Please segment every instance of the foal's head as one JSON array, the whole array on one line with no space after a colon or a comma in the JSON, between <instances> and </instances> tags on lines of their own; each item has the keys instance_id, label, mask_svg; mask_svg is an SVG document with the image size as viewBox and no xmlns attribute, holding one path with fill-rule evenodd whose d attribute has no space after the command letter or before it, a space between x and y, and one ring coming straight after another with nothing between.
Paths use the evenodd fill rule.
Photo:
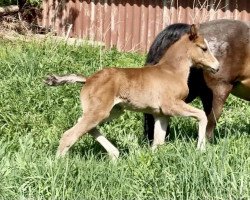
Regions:
<instances>
[{"instance_id":1,"label":"foal's head","mask_svg":"<svg viewBox=\"0 0 250 200\"><path fill-rule=\"evenodd\" d=\"M191 59L193 66L203 68L207 70L211 71L214 73L218 71L219 69L219 63L218 61L211 52L210 50L207 42L202 35L198 34L197 28L195 25L191 25L190 30L188 34L188 37L189 41L187 42L188 54Z\"/></svg>"}]
</instances>

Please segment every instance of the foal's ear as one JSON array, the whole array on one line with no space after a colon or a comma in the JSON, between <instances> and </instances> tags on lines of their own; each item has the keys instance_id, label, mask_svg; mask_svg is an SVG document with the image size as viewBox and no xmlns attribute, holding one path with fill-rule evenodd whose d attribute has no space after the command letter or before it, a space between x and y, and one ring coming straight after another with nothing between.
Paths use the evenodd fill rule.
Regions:
<instances>
[{"instance_id":1,"label":"foal's ear","mask_svg":"<svg viewBox=\"0 0 250 200\"><path fill-rule=\"evenodd\" d=\"M192 42L193 41L196 39L197 39L198 35L198 29L196 25L194 24L192 24L190 28L189 38Z\"/></svg>"}]
</instances>

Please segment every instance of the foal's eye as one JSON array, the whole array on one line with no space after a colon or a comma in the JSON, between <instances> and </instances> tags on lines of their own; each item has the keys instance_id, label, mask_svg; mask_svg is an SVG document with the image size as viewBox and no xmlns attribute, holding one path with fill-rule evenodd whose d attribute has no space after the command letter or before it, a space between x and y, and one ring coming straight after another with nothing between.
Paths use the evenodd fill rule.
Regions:
<instances>
[{"instance_id":1,"label":"foal's eye","mask_svg":"<svg viewBox=\"0 0 250 200\"><path fill-rule=\"evenodd\" d=\"M201 47L201 49L205 52L208 50L207 47Z\"/></svg>"}]
</instances>

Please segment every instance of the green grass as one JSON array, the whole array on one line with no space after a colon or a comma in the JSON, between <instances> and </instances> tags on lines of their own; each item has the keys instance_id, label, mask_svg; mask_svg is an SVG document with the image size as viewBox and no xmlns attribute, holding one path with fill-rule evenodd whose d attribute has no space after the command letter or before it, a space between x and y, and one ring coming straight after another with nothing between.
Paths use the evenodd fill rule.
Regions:
<instances>
[{"instance_id":1,"label":"green grass","mask_svg":"<svg viewBox=\"0 0 250 200\"><path fill-rule=\"evenodd\" d=\"M120 118L102 127L101 131L120 149L121 156L116 163L111 162L102 147L89 136L83 138L75 144L64 159L55 159L55 154L61 134L75 123L81 113L79 98L80 85L67 85L59 87L46 87L42 81L45 76L52 73L64 74L73 72L88 75L106 66L142 66L146 57L137 54L125 53L120 53L114 50L105 51L97 47L84 46L80 47L52 43L48 41L38 42L10 41L0 40L0 179L0 199L38 200L43 199L126 199L130 200L135 199L222 199L250 199L250 131L249 118L250 112L249 103L231 96L225 105L223 115L218 123L216 131L217 143L208 145L205 154L196 150L197 124L195 120L188 118L173 118L171 125L171 136L169 141L156 152L152 153L148 145L142 140L143 130L142 114L127 112ZM201 107L198 99L194 104Z\"/></svg>"}]
</instances>

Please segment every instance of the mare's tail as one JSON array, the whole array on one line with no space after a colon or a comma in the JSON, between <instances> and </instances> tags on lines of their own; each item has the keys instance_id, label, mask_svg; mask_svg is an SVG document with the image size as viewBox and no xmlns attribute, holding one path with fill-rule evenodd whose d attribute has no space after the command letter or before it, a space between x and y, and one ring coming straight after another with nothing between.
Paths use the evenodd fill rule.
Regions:
<instances>
[{"instance_id":1,"label":"mare's tail","mask_svg":"<svg viewBox=\"0 0 250 200\"><path fill-rule=\"evenodd\" d=\"M47 76L47 77L44 81L44 83L51 86L55 86L62 85L68 83L85 83L86 81L86 77L79 75L73 74L69 74L71 75L65 75L61 76L57 75L51 75Z\"/></svg>"}]
</instances>

